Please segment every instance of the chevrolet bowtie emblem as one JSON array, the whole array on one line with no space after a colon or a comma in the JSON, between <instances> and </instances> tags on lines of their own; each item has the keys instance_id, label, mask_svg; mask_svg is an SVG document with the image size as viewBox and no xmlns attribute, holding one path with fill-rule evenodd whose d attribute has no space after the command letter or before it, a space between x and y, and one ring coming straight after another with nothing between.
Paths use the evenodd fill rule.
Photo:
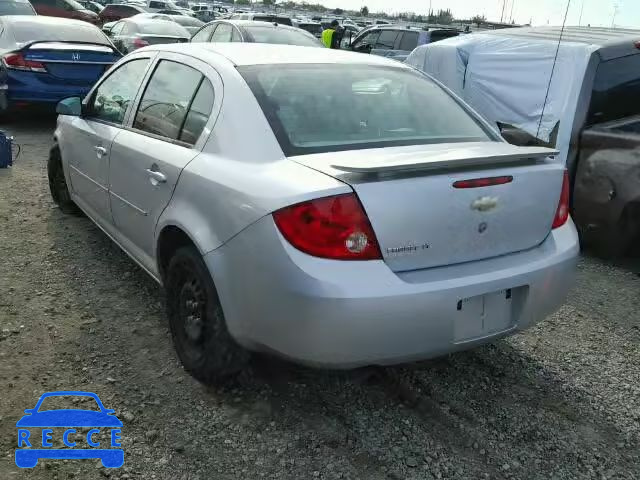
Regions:
<instances>
[{"instance_id":1,"label":"chevrolet bowtie emblem","mask_svg":"<svg viewBox=\"0 0 640 480\"><path fill-rule=\"evenodd\" d=\"M497 206L498 202L498 197L493 197L485 196L479 198L475 200L471 203L471 209L483 212L489 211L493 209Z\"/></svg>"}]
</instances>

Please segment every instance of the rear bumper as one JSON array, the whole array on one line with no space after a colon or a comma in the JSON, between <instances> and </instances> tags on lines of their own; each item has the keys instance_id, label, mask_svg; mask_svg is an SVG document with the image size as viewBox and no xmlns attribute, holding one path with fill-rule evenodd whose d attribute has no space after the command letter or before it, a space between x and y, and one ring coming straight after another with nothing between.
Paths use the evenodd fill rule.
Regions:
<instances>
[{"instance_id":1,"label":"rear bumper","mask_svg":"<svg viewBox=\"0 0 640 480\"><path fill-rule=\"evenodd\" d=\"M66 97L77 96L84 97L90 90L94 82L88 82L82 85L60 84L51 84L44 81L42 77L48 75L47 73L24 72L12 72L8 75L4 75L0 84L0 92L4 93L8 102L17 102L40 103L55 104Z\"/></svg>"},{"instance_id":2,"label":"rear bumper","mask_svg":"<svg viewBox=\"0 0 640 480\"><path fill-rule=\"evenodd\" d=\"M223 246L204 257L216 284L231 334L246 348L272 352L305 364L335 368L349 368L368 365L387 365L428 358L472 347L523 330L548 316L561 306L573 283L579 248L577 233L572 222L552 232L540 246L532 250L481 261L396 274L382 261L342 262L314 258L291 247L279 234L269 215L257 222ZM470 317L461 318L457 307L459 301L506 290L518 291L502 328L486 331L475 328L483 319Z\"/></svg>"}]
</instances>

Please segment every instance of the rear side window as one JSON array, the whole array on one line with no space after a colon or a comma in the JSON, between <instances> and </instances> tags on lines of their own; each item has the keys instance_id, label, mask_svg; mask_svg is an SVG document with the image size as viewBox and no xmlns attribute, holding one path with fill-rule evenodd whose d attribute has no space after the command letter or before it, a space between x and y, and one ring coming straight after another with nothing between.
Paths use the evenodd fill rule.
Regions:
<instances>
[{"instance_id":1,"label":"rear side window","mask_svg":"<svg viewBox=\"0 0 640 480\"><path fill-rule=\"evenodd\" d=\"M411 51L416 48L418 43L419 33L417 32L403 32L401 40L399 46L399 50L407 51Z\"/></svg>"},{"instance_id":2,"label":"rear side window","mask_svg":"<svg viewBox=\"0 0 640 480\"><path fill-rule=\"evenodd\" d=\"M144 92L133 124L133 128L172 140L178 140L191 144L195 143L201 132L206 120L202 124L204 116L209 117L211 109L206 113L207 97L206 87L201 91L201 83L208 82L200 72L188 66L172 61L162 60L156 68ZM192 115L188 115L196 98L198 102ZM211 89L211 105L213 105L213 90Z\"/></svg>"},{"instance_id":3,"label":"rear side window","mask_svg":"<svg viewBox=\"0 0 640 480\"><path fill-rule=\"evenodd\" d=\"M182 129L180 135L179 140L192 145L196 143L204 128L212 112L214 101L214 90L209 80L204 78L195 96L188 112Z\"/></svg>"},{"instance_id":4,"label":"rear side window","mask_svg":"<svg viewBox=\"0 0 640 480\"><path fill-rule=\"evenodd\" d=\"M598 67L594 84L587 124L594 125L620 119L631 116L640 114L640 55L629 56L603 62Z\"/></svg>"},{"instance_id":5,"label":"rear side window","mask_svg":"<svg viewBox=\"0 0 640 480\"><path fill-rule=\"evenodd\" d=\"M380 34L374 47L375 49L379 49L390 50L394 48L395 41L400 31L394 30L382 30Z\"/></svg>"}]
</instances>

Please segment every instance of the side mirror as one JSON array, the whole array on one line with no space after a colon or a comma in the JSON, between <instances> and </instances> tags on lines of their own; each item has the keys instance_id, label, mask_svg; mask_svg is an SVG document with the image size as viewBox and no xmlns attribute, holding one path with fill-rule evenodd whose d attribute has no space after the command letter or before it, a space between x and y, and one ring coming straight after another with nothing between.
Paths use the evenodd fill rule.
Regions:
<instances>
[{"instance_id":1,"label":"side mirror","mask_svg":"<svg viewBox=\"0 0 640 480\"><path fill-rule=\"evenodd\" d=\"M58 103L56 108L56 112L61 115L77 116L81 116L82 112L82 105L80 97L69 97L62 100Z\"/></svg>"}]
</instances>

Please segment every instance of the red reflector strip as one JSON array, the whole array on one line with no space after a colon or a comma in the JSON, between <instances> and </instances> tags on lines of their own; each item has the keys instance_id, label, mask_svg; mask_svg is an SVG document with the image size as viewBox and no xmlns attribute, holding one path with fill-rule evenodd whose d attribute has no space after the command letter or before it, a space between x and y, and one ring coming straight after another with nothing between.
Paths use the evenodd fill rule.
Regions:
<instances>
[{"instance_id":1,"label":"red reflector strip","mask_svg":"<svg viewBox=\"0 0 640 480\"><path fill-rule=\"evenodd\" d=\"M512 182L513 178L512 176L500 176L496 177L491 177L471 179L467 180L463 180L457 181L453 183L453 187L462 189L475 188L485 187L489 186L506 184Z\"/></svg>"}]
</instances>

